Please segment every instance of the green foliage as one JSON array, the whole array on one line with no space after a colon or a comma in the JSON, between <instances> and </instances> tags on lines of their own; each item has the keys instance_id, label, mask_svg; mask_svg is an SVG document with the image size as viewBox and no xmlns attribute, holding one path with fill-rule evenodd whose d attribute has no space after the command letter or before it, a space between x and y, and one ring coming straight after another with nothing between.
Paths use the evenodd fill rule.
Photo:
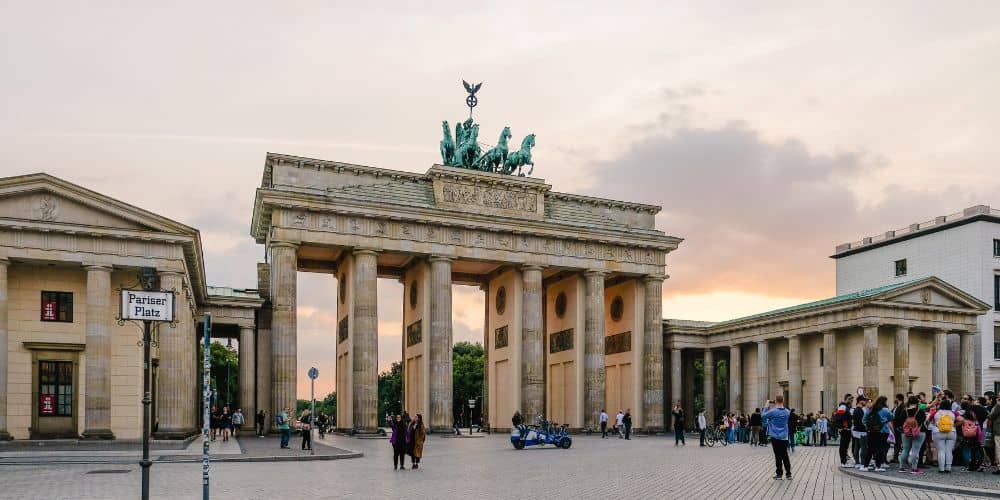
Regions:
<instances>
[{"instance_id":1,"label":"green foliage","mask_svg":"<svg viewBox=\"0 0 1000 500\"><path fill-rule=\"evenodd\" d=\"M331 418L331 423L335 419L336 413L336 392L332 392L323 399L316 399L315 408L316 415L325 414ZM296 406L296 415L301 415L304 410L310 408L311 400L299 399Z\"/></svg>"},{"instance_id":2,"label":"green foliage","mask_svg":"<svg viewBox=\"0 0 1000 500\"><path fill-rule=\"evenodd\" d=\"M230 405L233 412L239 404L239 387L238 383L239 371L239 362L236 350L231 350L219 342L212 342L210 346L210 356L211 368L210 372L211 386L217 395L212 404L219 406ZM203 345L199 344L198 358L200 363L203 355Z\"/></svg>"},{"instance_id":3,"label":"green foliage","mask_svg":"<svg viewBox=\"0 0 1000 500\"><path fill-rule=\"evenodd\" d=\"M385 419L386 411L395 414L402 413L403 387L403 367L401 362L394 362L388 371L383 372L378 375L378 419L381 425L387 425Z\"/></svg>"},{"instance_id":4,"label":"green foliage","mask_svg":"<svg viewBox=\"0 0 1000 500\"><path fill-rule=\"evenodd\" d=\"M485 353L481 343L459 342L453 345L453 396L456 407L464 407L467 415L469 414L467 406L470 399L479 399L483 392ZM478 406L474 414L478 414Z\"/></svg>"}]
</instances>

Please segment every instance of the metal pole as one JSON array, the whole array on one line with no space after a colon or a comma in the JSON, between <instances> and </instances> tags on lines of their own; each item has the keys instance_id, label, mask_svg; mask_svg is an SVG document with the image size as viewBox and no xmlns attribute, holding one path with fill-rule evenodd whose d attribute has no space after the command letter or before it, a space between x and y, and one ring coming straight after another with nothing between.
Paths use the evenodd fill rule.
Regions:
<instances>
[{"instance_id":1,"label":"metal pole","mask_svg":"<svg viewBox=\"0 0 1000 500\"><path fill-rule=\"evenodd\" d=\"M144 365L143 384L144 395L142 400L143 408L142 449L142 458L140 462L141 470L141 498L144 500L149 500L149 478L151 463L149 455L150 413L151 400L150 381L150 355L151 333L151 321L144 321L143 346Z\"/></svg>"},{"instance_id":2,"label":"metal pole","mask_svg":"<svg viewBox=\"0 0 1000 500\"><path fill-rule=\"evenodd\" d=\"M210 374L211 367L210 348L211 316L205 313L203 321L203 389L202 393L203 397L203 423L202 427L203 445L202 463L203 467L203 500L209 499L210 439L210 409L212 392Z\"/></svg>"},{"instance_id":3,"label":"metal pole","mask_svg":"<svg viewBox=\"0 0 1000 500\"><path fill-rule=\"evenodd\" d=\"M311 377L311 404L310 419L308 423L308 431L310 434L310 455L314 455L314 449L312 445L312 432L313 424L316 420L315 413L315 400L314 387L315 379Z\"/></svg>"}]
</instances>

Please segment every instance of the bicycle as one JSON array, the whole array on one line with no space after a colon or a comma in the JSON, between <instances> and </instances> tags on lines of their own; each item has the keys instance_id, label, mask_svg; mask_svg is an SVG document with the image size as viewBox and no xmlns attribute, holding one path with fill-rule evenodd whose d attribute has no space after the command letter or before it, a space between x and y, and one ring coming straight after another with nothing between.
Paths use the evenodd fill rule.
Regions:
<instances>
[{"instance_id":1,"label":"bicycle","mask_svg":"<svg viewBox=\"0 0 1000 500\"><path fill-rule=\"evenodd\" d=\"M728 446L729 443L726 436L726 430L720 427L714 427L714 428L706 430L706 435L705 439L706 443L709 447L713 447L717 442L722 444L724 446Z\"/></svg>"}]
</instances>

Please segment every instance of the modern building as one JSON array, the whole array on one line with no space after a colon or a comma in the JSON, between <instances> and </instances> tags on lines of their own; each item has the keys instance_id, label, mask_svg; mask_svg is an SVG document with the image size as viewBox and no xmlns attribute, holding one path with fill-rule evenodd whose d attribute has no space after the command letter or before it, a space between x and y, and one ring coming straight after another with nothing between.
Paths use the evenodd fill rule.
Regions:
<instances>
[{"instance_id":1,"label":"modern building","mask_svg":"<svg viewBox=\"0 0 1000 500\"><path fill-rule=\"evenodd\" d=\"M1000 322L997 310L1000 303L1000 211L985 205L977 205L954 214L936 217L930 220L837 246L832 258L836 260L836 287L838 295L891 285L931 276L941 279L988 304L991 310L979 318L973 340L975 352L975 388L962 389L977 392L991 390L1000 392L1000 345L996 331ZM961 387L959 367L961 348L959 339L953 337L948 340L948 387Z\"/></svg>"}]
</instances>

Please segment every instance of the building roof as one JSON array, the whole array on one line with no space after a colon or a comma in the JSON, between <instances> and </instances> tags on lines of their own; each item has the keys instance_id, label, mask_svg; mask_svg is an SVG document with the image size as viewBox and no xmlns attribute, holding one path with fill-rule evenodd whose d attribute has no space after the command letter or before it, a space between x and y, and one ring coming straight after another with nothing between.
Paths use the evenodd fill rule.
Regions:
<instances>
[{"instance_id":1,"label":"building roof","mask_svg":"<svg viewBox=\"0 0 1000 500\"><path fill-rule=\"evenodd\" d=\"M987 205L977 205L965 209L960 212L937 217L928 221L910 224L906 227L894 230L890 230L880 235L865 237L860 240L837 245L834 254L830 257L836 259L872 249L948 229L979 221L1000 222L1000 210L993 209Z\"/></svg>"}]
</instances>

